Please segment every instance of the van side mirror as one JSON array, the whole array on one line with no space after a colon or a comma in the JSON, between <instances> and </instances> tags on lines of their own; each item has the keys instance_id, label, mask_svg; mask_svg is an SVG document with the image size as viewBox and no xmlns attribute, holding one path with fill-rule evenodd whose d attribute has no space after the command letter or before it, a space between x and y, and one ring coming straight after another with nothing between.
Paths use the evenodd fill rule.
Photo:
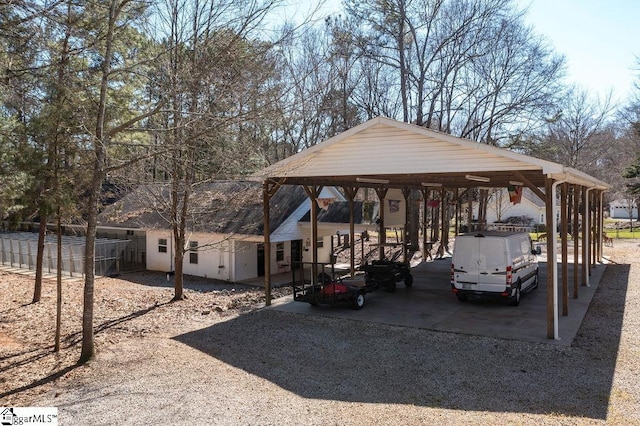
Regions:
<instances>
[{"instance_id":1,"label":"van side mirror","mask_svg":"<svg viewBox=\"0 0 640 426\"><path fill-rule=\"evenodd\" d=\"M542 253L541 248L540 246L535 246L537 247L530 252L535 255L540 255Z\"/></svg>"}]
</instances>

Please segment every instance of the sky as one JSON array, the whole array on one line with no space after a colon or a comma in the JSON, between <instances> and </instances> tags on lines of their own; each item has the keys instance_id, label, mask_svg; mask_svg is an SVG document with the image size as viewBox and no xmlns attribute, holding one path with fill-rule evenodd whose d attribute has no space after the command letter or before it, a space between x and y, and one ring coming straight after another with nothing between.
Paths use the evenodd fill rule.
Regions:
<instances>
[{"instance_id":1,"label":"sky","mask_svg":"<svg viewBox=\"0 0 640 426\"><path fill-rule=\"evenodd\" d=\"M567 65L567 83L577 85L591 94L603 98L611 91L614 103L624 103L629 97L635 83L640 83L640 56L640 0L514 0L522 8L529 8L525 21L534 27L536 32L547 39L556 52L565 56ZM326 0L324 11L337 11L341 9L340 0ZM292 1L301 8L308 9L319 2L313 0L299 1Z\"/></svg>"},{"instance_id":2,"label":"sky","mask_svg":"<svg viewBox=\"0 0 640 426\"><path fill-rule=\"evenodd\" d=\"M536 32L547 38L557 52L565 56L567 63L567 82L576 84L594 94L603 97L612 89L615 101L623 102L628 98L634 83L640 84L640 59L640 1L636 0L518 0L523 7L530 6L526 21L535 28Z\"/></svg>"}]
</instances>

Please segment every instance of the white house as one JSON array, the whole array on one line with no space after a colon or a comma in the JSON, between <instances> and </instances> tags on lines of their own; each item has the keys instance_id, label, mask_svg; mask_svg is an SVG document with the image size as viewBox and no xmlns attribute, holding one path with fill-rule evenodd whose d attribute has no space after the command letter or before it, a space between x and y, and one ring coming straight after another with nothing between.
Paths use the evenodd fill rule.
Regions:
<instances>
[{"instance_id":1,"label":"white house","mask_svg":"<svg viewBox=\"0 0 640 426\"><path fill-rule=\"evenodd\" d=\"M206 183L193 189L191 213L187 223L188 233L183 268L185 274L236 282L264 275L264 250L262 186L254 182L225 182ZM108 207L100 216L100 230L129 235L145 234L145 252L136 255L144 260L147 270L169 272L173 271L175 250L171 228L167 220L168 202L166 198L166 185L140 187L116 203ZM270 217L271 223L271 271L276 272L290 272L294 261L311 261L310 245L311 229L308 219L311 203L302 187L285 185L278 190L271 201ZM318 262L331 262L331 238L337 233L345 233L349 225L348 208L345 223L344 206L349 204L340 191L332 187L325 187L320 194L319 200L323 207L319 214ZM404 201L401 192L389 191L387 206L385 222L392 226L396 223L404 223ZM373 216L364 221L361 201L357 209L359 216L356 227L358 232L376 229L375 221L379 203L375 203ZM400 205L394 204L396 200L401 200Z\"/></svg>"},{"instance_id":2,"label":"white house","mask_svg":"<svg viewBox=\"0 0 640 426\"><path fill-rule=\"evenodd\" d=\"M525 187L522 191L522 196L519 203L515 203L511 202L507 188L497 188L489 197L487 208L487 224L498 222L517 221L519 217L525 222L527 217L531 219L529 225L534 226L540 224L545 224L546 220L545 202L537 196L530 189ZM478 218L478 202L473 203L473 217ZM560 208L558 205L556 214L560 214Z\"/></svg>"},{"instance_id":3,"label":"white house","mask_svg":"<svg viewBox=\"0 0 640 426\"><path fill-rule=\"evenodd\" d=\"M638 219L638 206L634 200L626 199L617 199L609 203L609 214L610 218L619 219Z\"/></svg>"}]
</instances>

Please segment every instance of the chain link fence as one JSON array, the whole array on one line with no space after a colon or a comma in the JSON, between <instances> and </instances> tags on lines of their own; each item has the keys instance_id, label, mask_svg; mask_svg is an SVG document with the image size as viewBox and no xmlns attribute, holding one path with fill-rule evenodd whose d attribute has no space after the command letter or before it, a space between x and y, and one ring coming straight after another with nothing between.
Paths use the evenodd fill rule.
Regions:
<instances>
[{"instance_id":1,"label":"chain link fence","mask_svg":"<svg viewBox=\"0 0 640 426\"><path fill-rule=\"evenodd\" d=\"M95 274L101 276L113 276L125 271L144 269L144 253L139 253L140 237L125 239L97 238L95 244ZM26 232L8 232L0 234L0 264L21 269L36 270L38 234ZM62 275L72 277L82 277L84 273L85 238L77 236L61 236L62 245L61 249ZM57 235L46 235L43 256L43 272L52 274L57 272L58 257L57 242Z\"/></svg>"}]
</instances>

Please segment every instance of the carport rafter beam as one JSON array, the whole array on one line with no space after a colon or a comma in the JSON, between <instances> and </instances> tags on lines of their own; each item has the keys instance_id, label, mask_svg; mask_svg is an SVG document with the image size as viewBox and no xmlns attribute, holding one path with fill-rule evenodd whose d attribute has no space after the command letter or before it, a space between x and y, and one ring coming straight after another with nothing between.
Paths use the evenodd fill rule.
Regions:
<instances>
[{"instance_id":1,"label":"carport rafter beam","mask_svg":"<svg viewBox=\"0 0 640 426\"><path fill-rule=\"evenodd\" d=\"M524 176L521 172L515 170L514 175L520 180L535 194L542 200L546 200L546 197L544 193L540 189Z\"/></svg>"}]
</instances>

